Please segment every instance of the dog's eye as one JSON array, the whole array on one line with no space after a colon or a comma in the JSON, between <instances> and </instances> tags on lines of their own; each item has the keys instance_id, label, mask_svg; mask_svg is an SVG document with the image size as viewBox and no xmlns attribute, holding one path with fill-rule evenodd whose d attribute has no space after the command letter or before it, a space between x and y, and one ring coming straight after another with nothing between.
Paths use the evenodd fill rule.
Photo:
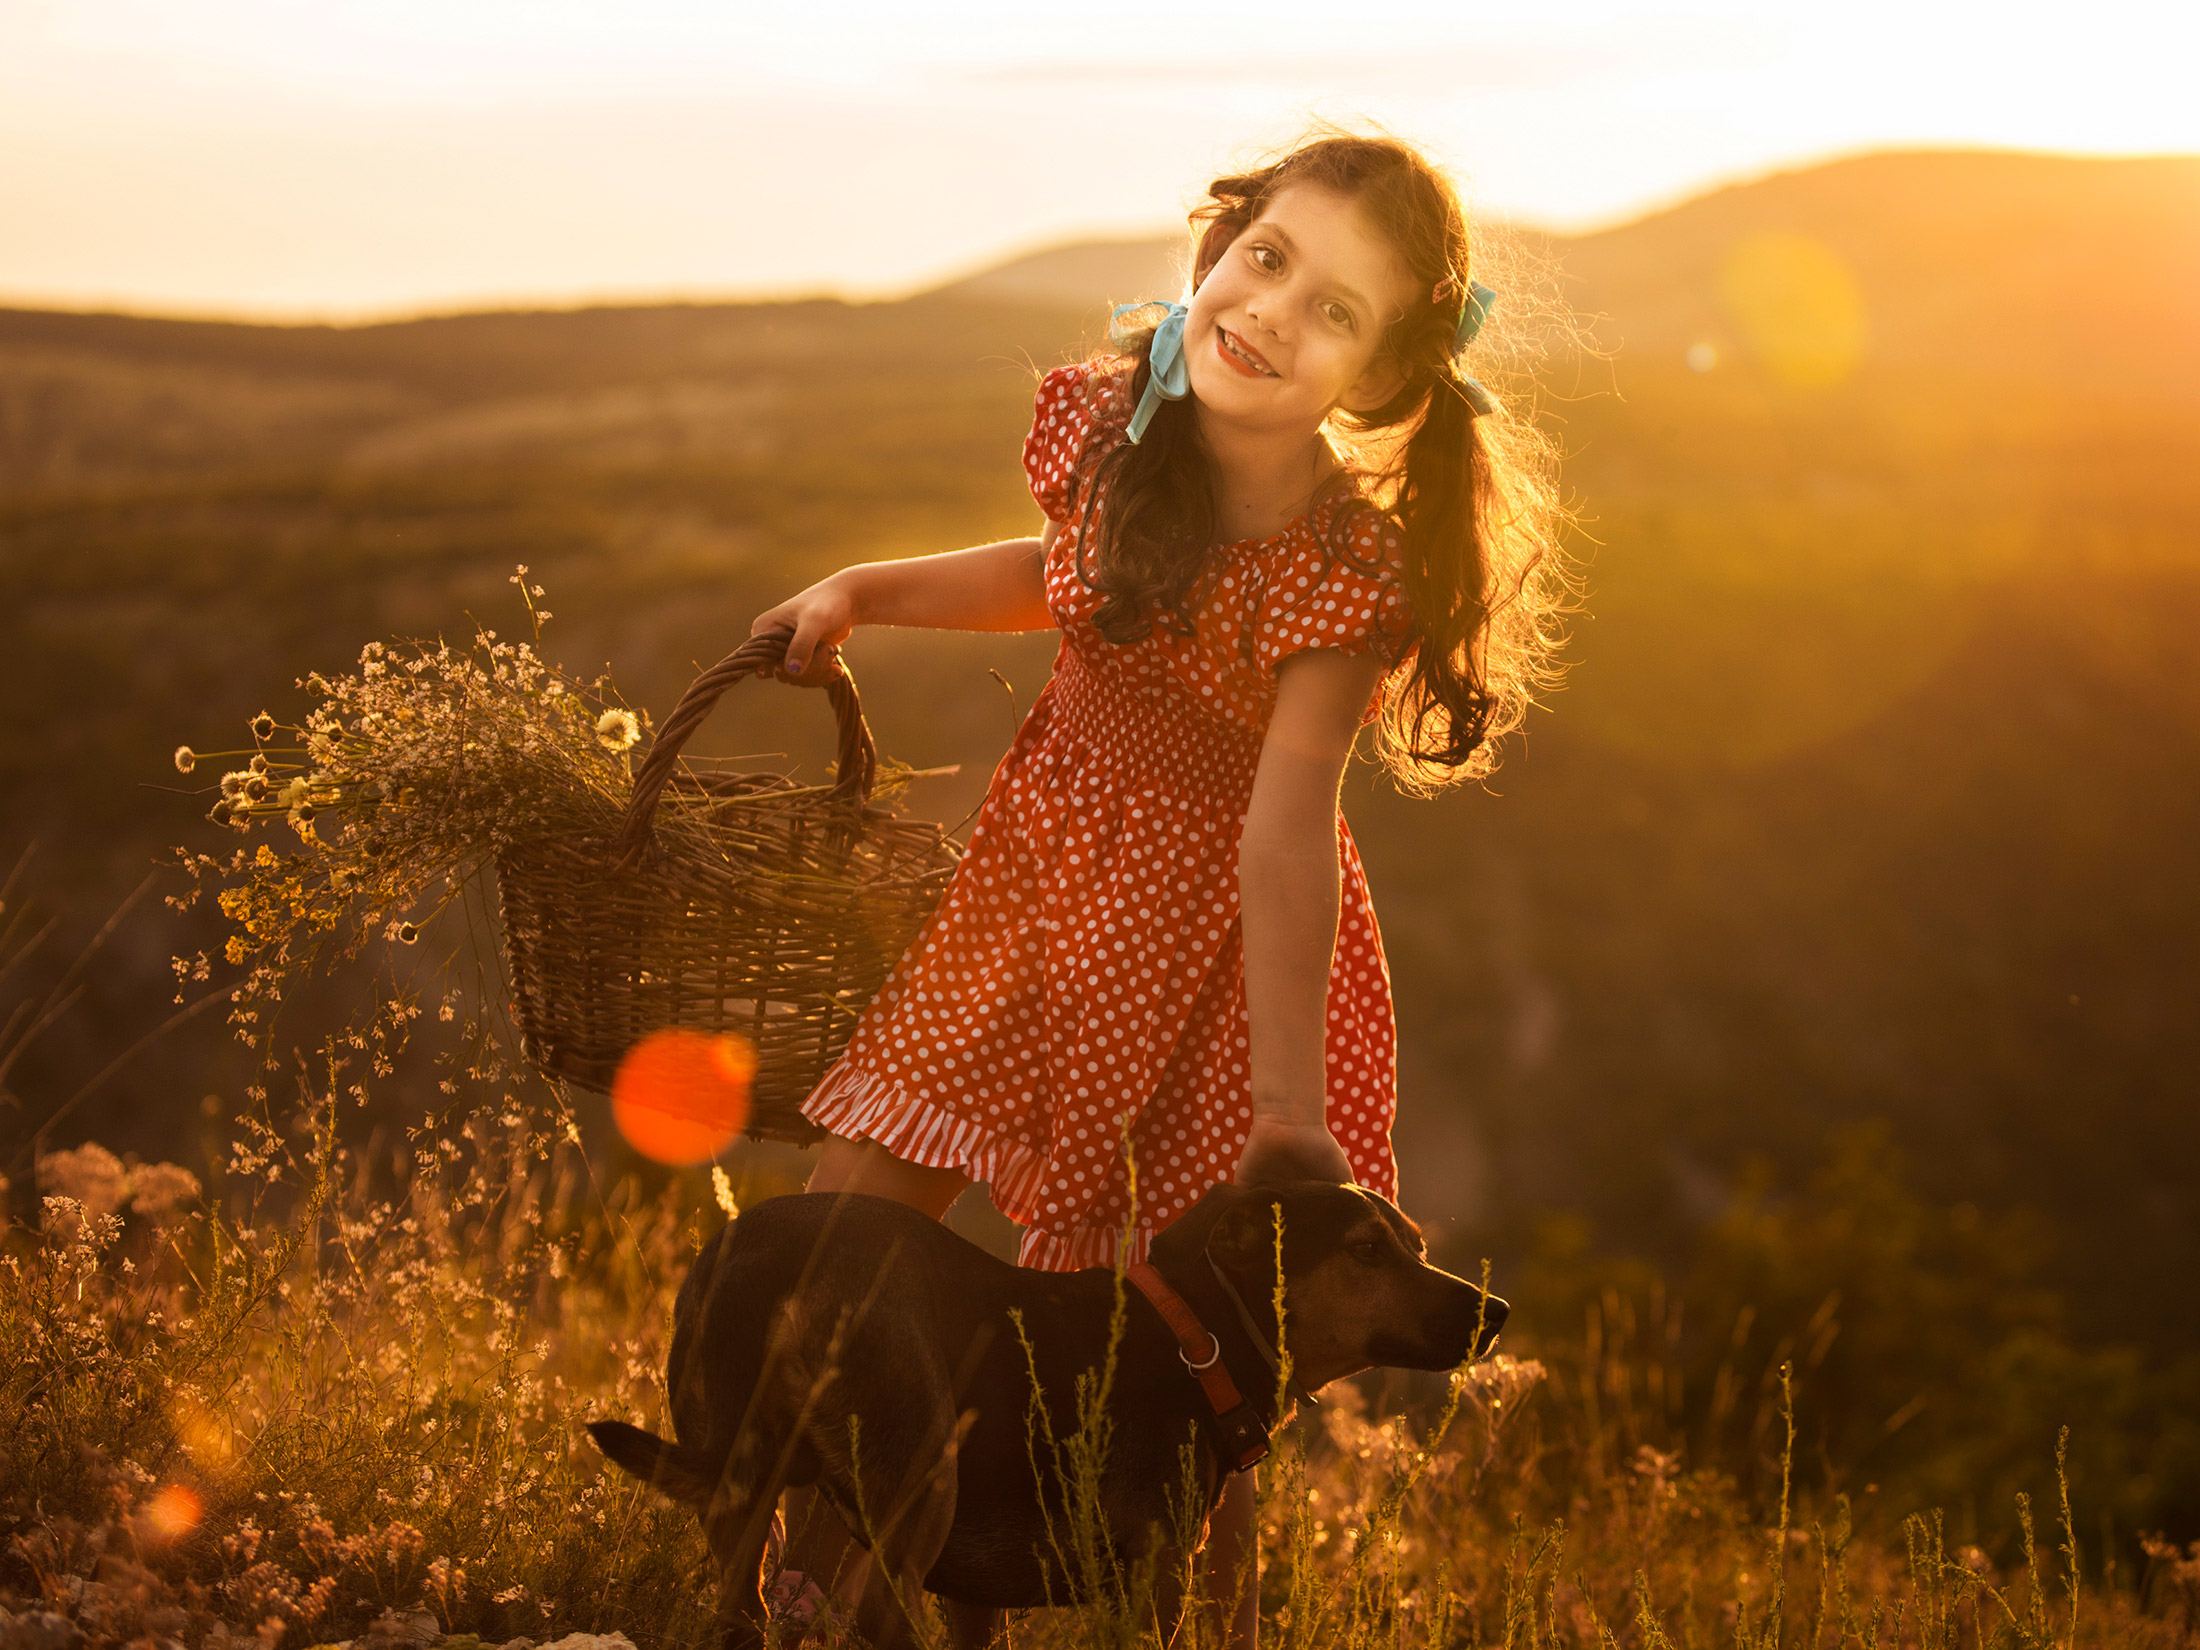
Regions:
<instances>
[{"instance_id":1,"label":"dog's eye","mask_svg":"<svg viewBox=\"0 0 2200 1650\"><path fill-rule=\"evenodd\" d=\"M1346 1252L1361 1263L1371 1265L1376 1264L1381 1260L1383 1251L1380 1243L1372 1239L1348 1245Z\"/></svg>"}]
</instances>

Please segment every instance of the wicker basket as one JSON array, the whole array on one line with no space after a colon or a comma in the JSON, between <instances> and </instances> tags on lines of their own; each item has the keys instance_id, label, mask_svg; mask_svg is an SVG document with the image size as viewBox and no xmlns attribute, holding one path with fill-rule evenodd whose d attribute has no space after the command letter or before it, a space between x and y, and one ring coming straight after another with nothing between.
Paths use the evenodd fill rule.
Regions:
<instances>
[{"instance_id":1,"label":"wicker basket","mask_svg":"<svg viewBox=\"0 0 2200 1650\"><path fill-rule=\"evenodd\" d=\"M616 839L551 841L508 854L497 866L502 925L524 1054L546 1074L605 1091L624 1053L648 1032L672 1026L745 1035L758 1054L749 1134L805 1142L821 1134L797 1109L847 1042L856 1021L936 904L954 869L957 853L938 825L905 820L868 804L878 760L853 681L841 667L825 685L839 725L835 784L805 787L771 773L699 776L679 769L680 748L725 692L745 677L770 675L783 661L785 635L756 637L695 681L664 725L635 779L629 813ZM679 832L656 828L661 801L688 814Z\"/></svg>"}]
</instances>

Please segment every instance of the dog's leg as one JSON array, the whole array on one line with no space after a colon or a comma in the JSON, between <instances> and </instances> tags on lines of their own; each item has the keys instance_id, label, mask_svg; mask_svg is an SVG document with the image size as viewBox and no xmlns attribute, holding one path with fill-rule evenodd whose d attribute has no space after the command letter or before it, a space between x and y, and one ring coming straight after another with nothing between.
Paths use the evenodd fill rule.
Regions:
<instances>
[{"instance_id":1,"label":"dog's leg","mask_svg":"<svg viewBox=\"0 0 2200 1650\"><path fill-rule=\"evenodd\" d=\"M699 1518L719 1572L716 1618L724 1650L763 1650L767 1617L761 1585L764 1556L775 1535L776 1505L783 1481L783 1446L762 1427L752 1427L729 1453L717 1490Z\"/></svg>"},{"instance_id":2,"label":"dog's leg","mask_svg":"<svg viewBox=\"0 0 2200 1650\"><path fill-rule=\"evenodd\" d=\"M947 1542L954 1518L958 1482L954 1409L943 1396L935 1419L914 1451L882 1450L874 1459L854 1462L868 1516L875 1521L871 1530L872 1564L858 1605L857 1626L877 1650L901 1650L920 1641L911 1614L923 1596L923 1583Z\"/></svg>"},{"instance_id":3,"label":"dog's leg","mask_svg":"<svg viewBox=\"0 0 2200 1650\"><path fill-rule=\"evenodd\" d=\"M719 1571L716 1619L722 1650L764 1650L766 1615L761 1586L762 1561L770 1522L768 1516L760 1518L748 1495L721 1493L702 1515L703 1530Z\"/></svg>"},{"instance_id":4,"label":"dog's leg","mask_svg":"<svg viewBox=\"0 0 2200 1650\"><path fill-rule=\"evenodd\" d=\"M1004 1613L996 1607L971 1604L942 1597L938 1601L945 1619L953 1650L987 1650L1000 1633Z\"/></svg>"}]
</instances>

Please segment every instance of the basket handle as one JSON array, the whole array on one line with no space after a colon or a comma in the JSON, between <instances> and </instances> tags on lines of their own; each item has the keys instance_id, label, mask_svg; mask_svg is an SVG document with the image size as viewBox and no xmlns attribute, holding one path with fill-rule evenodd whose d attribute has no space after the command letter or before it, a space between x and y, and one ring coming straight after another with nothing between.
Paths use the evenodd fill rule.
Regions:
<instances>
[{"instance_id":1,"label":"basket handle","mask_svg":"<svg viewBox=\"0 0 2200 1650\"><path fill-rule=\"evenodd\" d=\"M650 837L660 796L672 777L686 740L732 686L747 677L772 675L782 667L791 629L758 634L694 680L663 724L634 780L630 807L615 845L621 860L630 863ZM838 731L834 799L859 805L869 799L877 768L877 749L863 715L853 678L837 655L822 685L834 709Z\"/></svg>"}]
</instances>

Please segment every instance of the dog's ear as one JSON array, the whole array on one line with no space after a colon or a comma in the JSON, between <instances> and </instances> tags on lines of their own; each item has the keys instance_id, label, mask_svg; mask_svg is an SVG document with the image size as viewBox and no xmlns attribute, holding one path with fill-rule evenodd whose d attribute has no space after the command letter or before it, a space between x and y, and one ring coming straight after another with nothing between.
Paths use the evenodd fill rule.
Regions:
<instances>
[{"instance_id":1,"label":"dog's ear","mask_svg":"<svg viewBox=\"0 0 2200 1650\"><path fill-rule=\"evenodd\" d=\"M1237 1198L1215 1223L1206 1242L1207 1252L1215 1261L1236 1275L1271 1278L1276 1267L1277 1211L1285 1199L1279 1189L1240 1189Z\"/></svg>"},{"instance_id":2,"label":"dog's ear","mask_svg":"<svg viewBox=\"0 0 2200 1650\"><path fill-rule=\"evenodd\" d=\"M1217 1226L1253 1198L1254 1194L1225 1181L1211 1186L1188 1211L1153 1236L1150 1251L1153 1261L1165 1268L1173 1264L1189 1265L1197 1262L1210 1243Z\"/></svg>"}]
</instances>

